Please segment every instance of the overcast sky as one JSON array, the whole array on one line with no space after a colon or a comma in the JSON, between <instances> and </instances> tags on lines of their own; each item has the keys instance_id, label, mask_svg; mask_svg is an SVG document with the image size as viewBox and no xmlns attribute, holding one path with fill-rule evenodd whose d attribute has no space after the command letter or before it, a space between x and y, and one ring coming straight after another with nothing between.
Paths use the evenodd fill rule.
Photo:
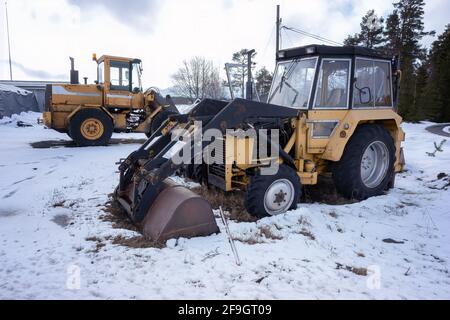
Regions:
<instances>
[{"instance_id":1,"label":"overcast sky","mask_svg":"<svg viewBox=\"0 0 450 320\"><path fill-rule=\"evenodd\" d=\"M361 18L369 9L375 9L377 14L385 16L393 10L391 0L244 0L30 0L9 0L8 5L13 65L13 78L17 80L67 80L70 67L69 56L76 58L76 66L80 71L80 78L87 76L90 83L95 79L96 65L91 59L92 53L117 55L142 59L144 66L144 87L156 86L162 88L171 86L170 77L185 59L198 55L211 59L223 70L223 64L230 61L232 53L242 48L256 49L258 66L266 65L272 71L274 67L275 17L276 4L280 4L284 24L340 42L349 34L358 32ZM435 30L440 34L450 20L450 0L426 0L425 15L425 26L427 30ZM4 0L0 3L0 79L9 79L7 40ZM283 46L288 47L320 42L296 34L283 32ZM428 36L423 43L430 44L434 39Z\"/></svg>"}]
</instances>

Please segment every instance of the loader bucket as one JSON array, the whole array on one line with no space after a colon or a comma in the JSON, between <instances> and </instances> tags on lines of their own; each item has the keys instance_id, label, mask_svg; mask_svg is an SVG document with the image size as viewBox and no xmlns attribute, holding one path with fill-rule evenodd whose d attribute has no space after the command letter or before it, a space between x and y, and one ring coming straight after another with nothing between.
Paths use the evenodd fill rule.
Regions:
<instances>
[{"instance_id":1,"label":"loader bucket","mask_svg":"<svg viewBox=\"0 0 450 320\"><path fill-rule=\"evenodd\" d=\"M204 199L183 186L177 185L167 180L163 184L162 189L153 202L142 222L137 223L145 237L154 242L163 243L168 239L181 237L188 238L200 236L207 236L219 232L213 212L209 203ZM118 200L123 204L123 200L119 196ZM129 215L131 213L127 210Z\"/></svg>"}]
</instances>

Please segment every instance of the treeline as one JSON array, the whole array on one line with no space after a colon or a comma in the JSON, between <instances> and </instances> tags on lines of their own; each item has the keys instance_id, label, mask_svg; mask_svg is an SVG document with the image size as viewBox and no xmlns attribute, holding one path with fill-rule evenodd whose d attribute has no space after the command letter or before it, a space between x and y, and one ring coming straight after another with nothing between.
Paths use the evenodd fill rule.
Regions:
<instances>
[{"instance_id":1,"label":"treeline","mask_svg":"<svg viewBox=\"0 0 450 320\"><path fill-rule=\"evenodd\" d=\"M361 21L359 33L347 37L344 42L347 45L359 45L379 50L390 56L398 55L401 62L402 77L399 101L399 112L405 120L411 121L430 120L440 122L450 122L450 24L446 26L445 31L435 39L430 49L423 47L420 42L424 36L435 36L435 31L425 31L424 24L424 0L401 0L393 4L393 11L386 18L377 16L374 10L368 11Z\"/></svg>"}]
</instances>

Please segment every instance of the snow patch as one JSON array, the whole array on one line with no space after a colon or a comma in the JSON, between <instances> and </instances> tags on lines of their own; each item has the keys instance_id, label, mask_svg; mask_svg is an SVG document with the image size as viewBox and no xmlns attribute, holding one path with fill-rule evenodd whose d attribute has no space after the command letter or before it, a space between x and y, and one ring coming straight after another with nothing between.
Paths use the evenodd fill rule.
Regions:
<instances>
[{"instance_id":1,"label":"snow patch","mask_svg":"<svg viewBox=\"0 0 450 320\"><path fill-rule=\"evenodd\" d=\"M27 95L31 94L32 92L26 90L10 85L0 84L0 91L9 92L10 92L26 96Z\"/></svg>"}]
</instances>

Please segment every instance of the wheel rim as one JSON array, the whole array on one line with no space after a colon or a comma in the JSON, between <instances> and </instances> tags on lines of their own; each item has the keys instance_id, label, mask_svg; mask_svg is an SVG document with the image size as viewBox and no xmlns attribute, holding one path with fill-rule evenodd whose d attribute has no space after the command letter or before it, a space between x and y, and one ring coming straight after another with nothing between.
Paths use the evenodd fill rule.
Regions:
<instances>
[{"instance_id":1,"label":"wheel rim","mask_svg":"<svg viewBox=\"0 0 450 320\"><path fill-rule=\"evenodd\" d=\"M83 137L89 140L96 140L100 138L103 135L104 131L104 127L102 123L102 122L97 119L93 118L89 118L84 121L81 125L81 133Z\"/></svg>"},{"instance_id":2,"label":"wheel rim","mask_svg":"<svg viewBox=\"0 0 450 320\"><path fill-rule=\"evenodd\" d=\"M374 188L380 185L383 180L386 176L388 170L389 162L389 152L386 145L380 141L375 141L370 144L366 149L363 155L361 163L361 174L362 182L369 188Z\"/></svg>"},{"instance_id":3,"label":"wheel rim","mask_svg":"<svg viewBox=\"0 0 450 320\"><path fill-rule=\"evenodd\" d=\"M270 215L274 215L282 213L288 210L291 206L293 202L295 192L293 184L289 180L285 179L281 179L273 182L265 192L264 201L264 205L266 212Z\"/></svg>"}]
</instances>

